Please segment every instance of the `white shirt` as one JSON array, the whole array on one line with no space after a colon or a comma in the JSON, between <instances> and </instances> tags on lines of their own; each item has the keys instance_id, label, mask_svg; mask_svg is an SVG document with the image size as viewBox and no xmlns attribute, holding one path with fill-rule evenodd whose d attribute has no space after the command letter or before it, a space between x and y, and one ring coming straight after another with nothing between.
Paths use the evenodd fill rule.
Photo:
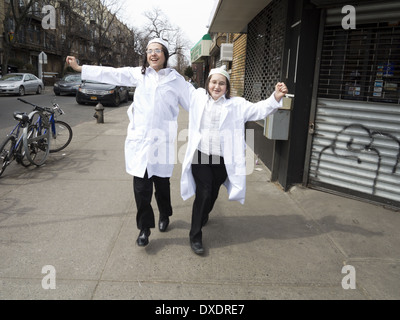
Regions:
<instances>
[{"instance_id":1,"label":"white shirt","mask_svg":"<svg viewBox=\"0 0 400 320\"><path fill-rule=\"evenodd\" d=\"M150 67L148 67L148 76L154 80L158 84L167 76L168 76L171 71L172 70L168 68L166 69L162 69L157 72L152 68Z\"/></svg>"},{"instance_id":2,"label":"white shirt","mask_svg":"<svg viewBox=\"0 0 400 320\"><path fill-rule=\"evenodd\" d=\"M221 109L219 122L219 126L221 152L227 172L228 178L224 183L228 192L229 200L236 200L243 204L245 199L247 169L246 168L246 156L245 123L248 121L254 121L265 118L276 111L282 105L282 101L277 102L273 94L267 99L256 103L252 103L243 98L237 97L217 101L208 106L215 107L221 103ZM184 160L182 165L181 186L181 194L183 201L196 194L196 186L191 169L194 156L202 138L201 123L203 120L203 115L207 113L206 108L210 101L206 93L205 89L200 88L196 90L192 88L190 96L189 123L189 136Z\"/></svg>"},{"instance_id":3,"label":"white shirt","mask_svg":"<svg viewBox=\"0 0 400 320\"><path fill-rule=\"evenodd\" d=\"M146 170L149 178L153 176L164 177L171 177L175 162L175 142L177 135L177 119L179 112L179 104L188 111L189 105L188 88L194 87L187 83L184 78L174 70L169 68L163 69L158 72L149 67L144 75L141 72L141 67L134 67L114 68L83 65L82 70L82 79L91 80L123 86L136 86L134 101L128 109L129 122L125 144L126 171L133 176L144 177Z\"/></svg>"},{"instance_id":4,"label":"white shirt","mask_svg":"<svg viewBox=\"0 0 400 320\"><path fill-rule=\"evenodd\" d=\"M222 156L221 148L220 133L219 131L221 114L221 109L226 100L225 96L220 97L216 102L211 96L209 96L205 108L201 122L200 131L201 129L201 140L198 147L198 150L205 154L210 155Z\"/></svg>"}]
</instances>

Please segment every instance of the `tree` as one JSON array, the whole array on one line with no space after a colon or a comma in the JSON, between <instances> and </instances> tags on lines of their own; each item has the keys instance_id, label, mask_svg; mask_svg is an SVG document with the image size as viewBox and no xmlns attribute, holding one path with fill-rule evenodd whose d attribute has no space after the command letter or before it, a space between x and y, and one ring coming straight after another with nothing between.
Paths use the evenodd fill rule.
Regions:
<instances>
[{"instance_id":1,"label":"tree","mask_svg":"<svg viewBox=\"0 0 400 320\"><path fill-rule=\"evenodd\" d=\"M18 41L19 36L21 28L26 23L28 14L31 10L34 0L23 0L25 1L17 0L10 0L7 8L6 6L4 11L3 28L6 36L3 37L3 54L2 73L4 76L7 72L8 64L10 58L10 54L12 49Z\"/></svg>"},{"instance_id":2,"label":"tree","mask_svg":"<svg viewBox=\"0 0 400 320\"><path fill-rule=\"evenodd\" d=\"M175 56L174 63L175 63L174 67L176 68L178 72L183 73L185 68L188 64L186 57L184 54L184 50L189 48L190 44L188 40L184 37L182 30L177 26L175 26L169 23L168 19L161 9L154 7L152 11L146 11L144 15L149 21L145 27L143 33L143 37L144 43L142 44L143 48L143 54L146 46L149 40L156 37L161 38L167 42L168 42L168 46L170 57Z\"/></svg>"},{"instance_id":3,"label":"tree","mask_svg":"<svg viewBox=\"0 0 400 320\"><path fill-rule=\"evenodd\" d=\"M184 74L184 75L188 77L189 79L193 79L192 78L194 74L193 70L191 66L189 66L185 69Z\"/></svg>"},{"instance_id":4,"label":"tree","mask_svg":"<svg viewBox=\"0 0 400 320\"><path fill-rule=\"evenodd\" d=\"M112 55L112 49L118 42L118 37L111 37L111 33L116 33L117 24L115 22L117 21L116 14L122 9L123 2L118 0L95 0L93 4L89 7L90 13L90 19L93 26L93 48L91 49L94 54L97 64L107 63L111 63L110 58Z\"/></svg>"}]
</instances>

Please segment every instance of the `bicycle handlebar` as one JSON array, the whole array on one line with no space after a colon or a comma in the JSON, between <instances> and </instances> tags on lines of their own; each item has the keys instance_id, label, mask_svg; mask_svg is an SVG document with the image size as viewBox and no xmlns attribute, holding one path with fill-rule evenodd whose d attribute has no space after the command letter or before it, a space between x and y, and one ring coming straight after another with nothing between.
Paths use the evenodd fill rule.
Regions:
<instances>
[{"instance_id":1,"label":"bicycle handlebar","mask_svg":"<svg viewBox=\"0 0 400 320\"><path fill-rule=\"evenodd\" d=\"M34 110L50 112L50 113L54 113L54 112L51 108L45 107L41 107L25 100L20 98L18 98L16 99L24 103L32 105L34 108Z\"/></svg>"},{"instance_id":2,"label":"bicycle handlebar","mask_svg":"<svg viewBox=\"0 0 400 320\"><path fill-rule=\"evenodd\" d=\"M17 100L21 100L20 101L25 103L28 104L32 105L33 106L37 106L21 98L17 98Z\"/></svg>"}]
</instances>

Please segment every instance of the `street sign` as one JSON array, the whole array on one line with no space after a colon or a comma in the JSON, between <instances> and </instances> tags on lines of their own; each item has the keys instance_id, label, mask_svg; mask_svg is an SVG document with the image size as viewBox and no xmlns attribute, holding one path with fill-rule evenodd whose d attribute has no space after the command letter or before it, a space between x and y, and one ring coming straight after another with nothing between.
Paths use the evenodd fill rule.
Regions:
<instances>
[{"instance_id":1,"label":"street sign","mask_svg":"<svg viewBox=\"0 0 400 320\"><path fill-rule=\"evenodd\" d=\"M42 64L47 64L47 56L43 51L39 54L38 59L39 57L39 63Z\"/></svg>"}]
</instances>

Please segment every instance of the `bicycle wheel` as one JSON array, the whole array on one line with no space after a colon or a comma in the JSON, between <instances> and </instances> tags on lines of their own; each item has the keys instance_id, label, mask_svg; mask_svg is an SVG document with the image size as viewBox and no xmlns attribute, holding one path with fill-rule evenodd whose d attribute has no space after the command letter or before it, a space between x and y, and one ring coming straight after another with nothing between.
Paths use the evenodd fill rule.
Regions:
<instances>
[{"instance_id":1,"label":"bicycle wheel","mask_svg":"<svg viewBox=\"0 0 400 320\"><path fill-rule=\"evenodd\" d=\"M29 167L32 164L25 155L25 149L23 145L23 139L21 139L20 143L19 143L16 155L16 159L17 163L18 163L25 167ZM32 134L33 132L34 131L29 131L28 134Z\"/></svg>"},{"instance_id":2,"label":"bicycle wheel","mask_svg":"<svg viewBox=\"0 0 400 320\"><path fill-rule=\"evenodd\" d=\"M44 114L40 112L33 112L30 114L31 124L24 128L23 135L23 145L25 149L25 155L29 161L33 164L37 166L43 165L49 153L50 147L50 125L48 117Z\"/></svg>"},{"instance_id":3,"label":"bicycle wheel","mask_svg":"<svg viewBox=\"0 0 400 320\"><path fill-rule=\"evenodd\" d=\"M54 125L55 131L53 128L52 131L51 136L50 153L52 153L60 151L67 147L71 141L73 136L72 129L68 124L62 121L56 120L55 121Z\"/></svg>"},{"instance_id":4,"label":"bicycle wheel","mask_svg":"<svg viewBox=\"0 0 400 320\"><path fill-rule=\"evenodd\" d=\"M4 171L13 159L14 154L15 138L14 136L8 136L3 141L0 146L0 166L1 164L0 171L0 177Z\"/></svg>"}]
</instances>

